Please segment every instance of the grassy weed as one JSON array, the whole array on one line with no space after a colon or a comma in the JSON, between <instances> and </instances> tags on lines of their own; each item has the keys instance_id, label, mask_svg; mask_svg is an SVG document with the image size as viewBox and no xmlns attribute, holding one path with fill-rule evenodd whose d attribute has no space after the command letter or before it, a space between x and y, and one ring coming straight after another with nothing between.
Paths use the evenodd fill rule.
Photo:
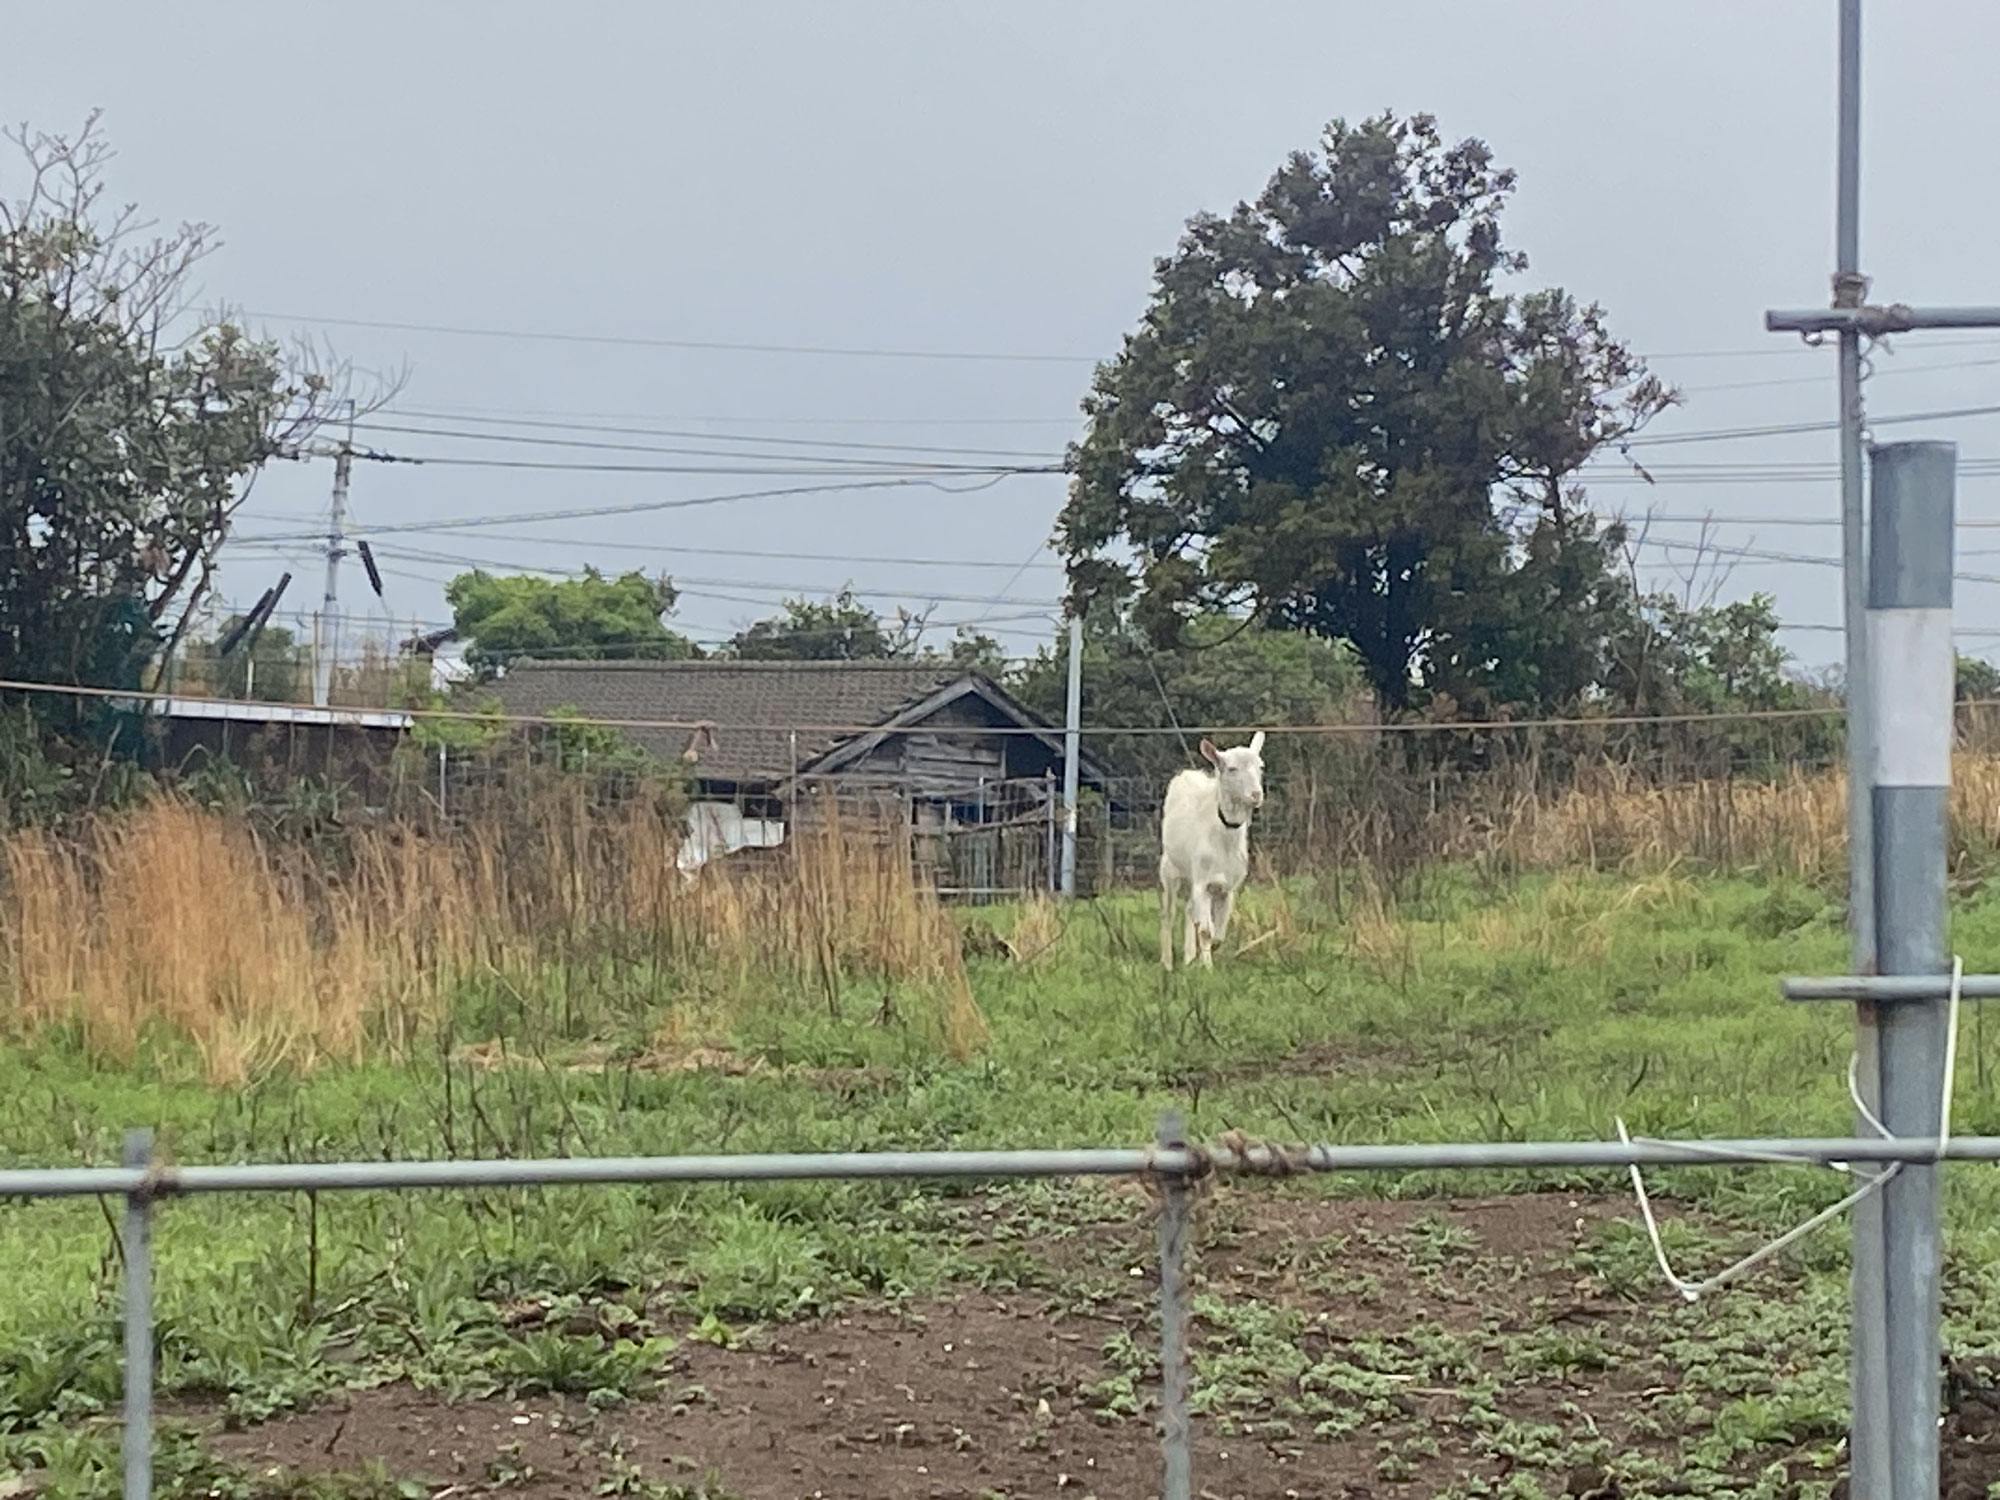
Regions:
<instances>
[{"instance_id":1,"label":"grassy weed","mask_svg":"<svg viewBox=\"0 0 2000 1500\"><path fill-rule=\"evenodd\" d=\"M1621 1115L1635 1133L1725 1135L1844 1133L1845 1016L1779 1000L1778 975L1840 969L1838 912L1801 880L1692 878L1671 869L1645 877L1547 875L1495 887L1445 871L1399 902L1304 881L1252 889L1214 974L1160 972L1155 909L1141 898L973 914L1002 941L958 970L979 1038L954 1032L937 1000L960 981L917 955L937 934L853 925L835 966L767 969L751 984L711 955L679 965L607 944L584 962L447 965L401 1035L363 1016L357 1045L265 1021L257 998L286 979L247 967L240 1007L199 1062L142 1029L108 1052L90 1015L49 1013L0 1054L0 1138L8 1164L107 1163L125 1127L151 1124L174 1161L1068 1145L1148 1140L1161 1107L1184 1108L1199 1134L1356 1141L1605 1137ZM733 1341L864 1298L911 1299L951 1284L1038 1286L1065 1307L1110 1307L1133 1290L1129 1264L1053 1276L1046 1255L1137 1209L1099 1187L1030 1183L995 1191L892 1184L779 1184L191 1200L164 1205L157 1227L160 1387L251 1422L351 1383L402 1380L459 1395L565 1393L604 1407L651 1393L677 1340ZM1283 1301L1213 1296L1201 1301L1196 1397L1210 1418L1260 1438L1377 1427L1385 1481L1432 1463L1408 1390L1451 1389L1450 1430L1523 1467L1618 1464L1587 1424L1555 1409L1565 1383L1657 1358L1681 1373L1637 1409L1711 1475L1736 1474L1775 1445L1829 1452L1844 1400L1844 1286L1839 1231L1783 1259L1787 1294L1660 1308L1650 1248L1625 1224L1580 1244L1573 1271L1598 1297L1640 1309L1619 1331L1406 1328L1395 1338L1335 1346ZM0 1206L0 1462L41 1470L52 1493L98 1494L114 1471L119 1261L111 1217L95 1202ZM1836 1173L1774 1168L1660 1172L1671 1253L1695 1274L1841 1195ZM2000 1349L2000 1190L1988 1173L1950 1175L1951 1338L1961 1350ZM1477 1255L1449 1221L1419 1218L1371 1270L1332 1253L1292 1268L1302 1284L1362 1305ZM1530 1189L1623 1191L1616 1173L1408 1174L1290 1185L1282 1192L1407 1198ZM1154 1373L1149 1337L1137 1329L1105 1349L1104 1378L1083 1395L1109 1421L1146 1410ZM2000 1130L1983 1020L1968 1009L1956 1108L1962 1130ZM1978 890L1961 900L1955 937L1970 970L1995 967L2000 899ZM162 1465L162 1493L254 1493L188 1459ZM1523 1380L1557 1393L1534 1422L1502 1415L1492 1392ZM106 976L178 972L171 953L127 947ZM313 1063L217 1069L221 1053ZM32 962L52 973L54 938L38 926ZM343 1493L396 1493L379 1475Z\"/></svg>"}]
</instances>

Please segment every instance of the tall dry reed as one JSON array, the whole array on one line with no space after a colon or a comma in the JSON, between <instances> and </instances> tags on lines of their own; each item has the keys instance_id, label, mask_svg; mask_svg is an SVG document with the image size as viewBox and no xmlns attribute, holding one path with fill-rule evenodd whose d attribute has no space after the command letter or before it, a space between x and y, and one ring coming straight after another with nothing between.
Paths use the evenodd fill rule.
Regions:
<instances>
[{"instance_id":1,"label":"tall dry reed","mask_svg":"<svg viewBox=\"0 0 2000 1500\"><path fill-rule=\"evenodd\" d=\"M301 1068L414 1045L447 1014L456 988L468 980L498 974L531 1000L550 967L571 962L700 970L727 992L769 1000L802 995L837 1010L848 987L862 978L899 990L944 1047L963 1056L986 1035L966 979L957 924L911 871L907 843L832 821L798 834L782 858L735 869L726 861L688 883L674 866L679 824L670 807L642 799L608 811L560 785L514 816L455 828L378 827L352 833L337 853L259 838L239 823L172 797L95 819L73 833L22 832L0 842L0 1016L18 1035L53 1026L74 1027L92 1052L128 1060L155 1038L191 1042L211 1080L236 1084L275 1067Z\"/></svg>"},{"instance_id":2,"label":"tall dry reed","mask_svg":"<svg viewBox=\"0 0 2000 1500\"><path fill-rule=\"evenodd\" d=\"M1846 867L1846 776L1839 770L1803 771L1775 779L1709 778L1669 784L1653 783L1616 764L1592 768L1556 797L1515 797L1493 816L1462 820L1440 840L1442 856L1487 860L1510 870L1541 871L1583 868L1662 869L1686 860L1720 870L1753 870L1814 881L1834 881ZM2000 754L1971 750L1955 755L1950 806L1953 863L2000 852Z\"/></svg>"}]
</instances>

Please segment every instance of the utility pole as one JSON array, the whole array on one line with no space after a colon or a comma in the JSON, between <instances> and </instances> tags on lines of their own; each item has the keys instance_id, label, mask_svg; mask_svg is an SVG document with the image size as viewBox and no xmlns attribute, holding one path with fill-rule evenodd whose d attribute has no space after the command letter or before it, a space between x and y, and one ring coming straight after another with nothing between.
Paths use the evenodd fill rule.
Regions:
<instances>
[{"instance_id":1,"label":"utility pole","mask_svg":"<svg viewBox=\"0 0 2000 1500\"><path fill-rule=\"evenodd\" d=\"M1060 891L1065 899L1074 898L1077 860L1081 701L1082 617L1080 612L1072 615L1069 622L1068 663L1063 791L1064 813L1061 854Z\"/></svg>"},{"instance_id":2,"label":"utility pole","mask_svg":"<svg viewBox=\"0 0 2000 1500\"><path fill-rule=\"evenodd\" d=\"M1840 0L1837 216L1837 266L1830 310L1767 311L1766 330L1838 338L1850 836L1850 932L1854 970L1861 980L1925 952L1928 893L1887 891L1878 759L1904 753L1890 742L1904 733L1904 713L1930 714L1915 676L1930 664L1905 658L1899 645L1867 637L1878 547L1904 546L1879 529L1891 524L1892 507L1876 504L1871 539L1863 472L1866 447L1861 386L1863 340L1927 329L2000 328L2000 306L1916 307L1867 303L1868 282L1859 270L1860 0ZM1937 1460L1935 1338L1931 1371L1915 1373L1906 1340L1920 1335L1895 1325L1922 1304L1936 1306L1913 1271L1937 1236L1932 1168L1925 1168L1912 1189L1897 1178L1856 1206L1853 1239L1853 1420L1849 1436L1852 1500L1928 1500L1936 1491ZM1902 1124L1909 1124L1912 1091L1943 1095L1942 1056L1904 1042L1892 1063L1890 1037L1923 1022L1905 1019L1904 1007L1922 1002L1870 996L1864 982L1855 1006L1856 1091L1864 1109L1889 1122L1890 1075L1904 1096ZM1916 855L1897 850L1893 867L1901 881ZM1886 484L1903 470L1882 464L1875 477ZM1929 1427L1911 1414L1911 1401L1929 1413ZM1911 1072L1933 1068L1920 1087ZM1911 1477L1928 1472L1930 1490ZM1947 463L1945 506L1953 480Z\"/></svg>"},{"instance_id":3,"label":"utility pole","mask_svg":"<svg viewBox=\"0 0 2000 1500\"><path fill-rule=\"evenodd\" d=\"M335 465L326 553L325 589L322 609L316 622L314 660L314 705L322 708L329 705L333 669L339 641L338 588L339 565L345 554L345 519L353 452L353 408L350 402L347 435L335 452Z\"/></svg>"},{"instance_id":4,"label":"utility pole","mask_svg":"<svg viewBox=\"0 0 2000 1500\"><path fill-rule=\"evenodd\" d=\"M1877 973L1872 810L1872 701L1866 615L1868 595L1864 435L1860 330L1846 327L1837 336L1845 672L1850 963L1857 976ZM1877 1435L1888 1431L1887 1311L1884 1275L1884 1205L1880 1193L1863 1197L1854 1210L1850 1275L1854 1321L1851 1350L1850 1487L1855 1500L1873 1500L1890 1495L1889 1453ZM1859 268L1861 0L1840 0L1838 52L1836 267L1832 299L1834 307L1859 307L1868 285ZM1856 1004L1853 1045L1857 1099L1865 1110L1880 1115L1879 1010L1873 1001ZM1857 1118L1857 1134L1867 1127Z\"/></svg>"},{"instance_id":5,"label":"utility pole","mask_svg":"<svg viewBox=\"0 0 2000 1500\"><path fill-rule=\"evenodd\" d=\"M1948 971L1948 803L1954 730L1953 558L1956 446L1945 442L1910 442L1878 447L1873 454L1872 536L1867 626L1877 683L1872 714L1879 733L1871 788L1880 969L1884 975L1937 975ZM1935 1497L1939 1483L1941 1214L1938 1164L1909 1162L1882 1187L1885 1245L1887 1433L1893 1500ZM1946 998L1933 997L1884 1005L1880 1031L1881 1121L1891 1136L1935 1139L1945 1127L1950 1018Z\"/></svg>"}]
</instances>

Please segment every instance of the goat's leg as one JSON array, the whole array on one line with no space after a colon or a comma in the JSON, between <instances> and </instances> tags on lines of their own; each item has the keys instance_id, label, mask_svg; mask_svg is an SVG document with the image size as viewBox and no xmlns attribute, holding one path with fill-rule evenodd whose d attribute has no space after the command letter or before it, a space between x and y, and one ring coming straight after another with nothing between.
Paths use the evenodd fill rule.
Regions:
<instances>
[{"instance_id":1,"label":"goat's leg","mask_svg":"<svg viewBox=\"0 0 2000 1500\"><path fill-rule=\"evenodd\" d=\"M1213 916L1212 920L1213 944L1218 947L1223 944L1232 914L1236 891L1223 886L1214 892L1212 900Z\"/></svg>"},{"instance_id":2,"label":"goat's leg","mask_svg":"<svg viewBox=\"0 0 2000 1500\"><path fill-rule=\"evenodd\" d=\"M1191 881L1188 918L1187 962L1191 965L1198 962L1205 968L1212 968L1211 950L1213 935L1212 894L1207 884Z\"/></svg>"},{"instance_id":3,"label":"goat's leg","mask_svg":"<svg viewBox=\"0 0 2000 1500\"><path fill-rule=\"evenodd\" d=\"M1174 957L1172 927L1175 883L1173 875L1163 868L1161 874L1160 888L1161 904L1160 927L1160 950L1162 965L1170 973L1174 965Z\"/></svg>"}]
</instances>

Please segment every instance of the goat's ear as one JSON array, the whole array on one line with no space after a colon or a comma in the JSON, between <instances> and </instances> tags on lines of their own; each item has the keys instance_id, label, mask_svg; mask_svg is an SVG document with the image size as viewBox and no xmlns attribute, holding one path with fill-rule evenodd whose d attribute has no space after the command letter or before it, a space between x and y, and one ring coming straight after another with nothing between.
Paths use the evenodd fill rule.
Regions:
<instances>
[{"instance_id":1,"label":"goat's ear","mask_svg":"<svg viewBox=\"0 0 2000 1500\"><path fill-rule=\"evenodd\" d=\"M1219 764L1219 752L1209 739L1203 738L1199 744L1199 751L1203 758L1211 764Z\"/></svg>"},{"instance_id":2,"label":"goat's ear","mask_svg":"<svg viewBox=\"0 0 2000 1500\"><path fill-rule=\"evenodd\" d=\"M1265 731L1259 730L1254 733L1250 742L1249 747L1253 754L1261 754L1265 741Z\"/></svg>"}]
</instances>

